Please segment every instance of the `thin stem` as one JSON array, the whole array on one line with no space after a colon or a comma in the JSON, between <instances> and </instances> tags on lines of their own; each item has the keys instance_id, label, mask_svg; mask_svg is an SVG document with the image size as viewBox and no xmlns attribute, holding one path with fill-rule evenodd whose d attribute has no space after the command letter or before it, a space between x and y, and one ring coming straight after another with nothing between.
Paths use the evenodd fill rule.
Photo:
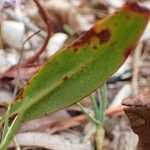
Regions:
<instances>
[{"instance_id":1,"label":"thin stem","mask_svg":"<svg viewBox=\"0 0 150 150\"><path fill-rule=\"evenodd\" d=\"M15 137L14 137L13 141L14 141L16 149L17 150L21 150L21 149Z\"/></svg>"},{"instance_id":2,"label":"thin stem","mask_svg":"<svg viewBox=\"0 0 150 150\"><path fill-rule=\"evenodd\" d=\"M20 76L21 62L23 57L24 47L27 41L28 41L33 37L38 34L41 30L37 31L36 33L34 33L30 36L23 42L22 47L20 54L20 56L17 68L17 76L16 85L14 91L13 98L15 98L18 90L20 80Z\"/></svg>"},{"instance_id":3,"label":"thin stem","mask_svg":"<svg viewBox=\"0 0 150 150\"><path fill-rule=\"evenodd\" d=\"M51 30L52 26L52 22L51 22L49 17L47 15L45 11L42 6L38 0L33 0L37 6L40 14L47 27L47 36L45 41L43 45L39 51L40 52L38 52L32 57L24 61L22 65L25 66L30 63L32 63L36 60L38 59L36 58L40 58L39 57L45 50L49 41L49 37L50 39L52 32L52 28Z\"/></svg>"},{"instance_id":4,"label":"thin stem","mask_svg":"<svg viewBox=\"0 0 150 150\"><path fill-rule=\"evenodd\" d=\"M101 126L97 126L96 139L96 149L98 150L102 150L103 148L104 143L105 131L103 127L104 121L105 113L107 102L107 90L106 83L105 83L98 92L99 108L99 115L98 113L99 118L100 119L98 119L101 124L102 124Z\"/></svg>"},{"instance_id":5,"label":"thin stem","mask_svg":"<svg viewBox=\"0 0 150 150\"><path fill-rule=\"evenodd\" d=\"M10 127L8 130L8 131L5 136L0 145L0 150L7 150L9 144L13 138L20 126L20 123L23 117L25 111L21 112L20 112L16 118L15 118Z\"/></svg>"},{"instance_id":6,"label":"thin stem","mask_svg":"<svg viewBox=\"0 0 150 150\"><path fill-rule=\"evenodd\" d=\"M96 134L96 150L103 150L104 141L105 133L105 129L104 131L103 126L99 126L97 129Z\"/></svg>"},{"instance_id":7,"label":"thin stem","mask_svg":"<svg viewBox=\"0 0 150 150\"><path fill-rule=\"evenodd\" d=\"M98 94L99 106L99 116L98 114L99 118L98 120L102 123L104 122L105 112L107 104L107 89L106 82L101 88L99 92L98 90Z\"/></svg>"},{"instance_id":8,"label":"thin stem","mask_svg":"<svg viewBox=\"0 0 150 150\"><path fill-rule=\"evenodd\" d=\"M94 117L91 115L90 114L86 109L87 108L84 108L79 102L78 104L82 112L93 122L96 127L97 131L96 132L96 149L98 150L102 150L103 148L105 135L105 131L103 127L104 121L105 113L107 102L107 90L106 83L100 88L102 89L98 90L98 94L99 108L98 105L94 96L92 94L90 97L92 103L92 107L94 111L95 115L95 117Z\"/></svg>"},{"instance_id":9,"label":"thin stem","mask_svg":"<svg viewBox=\"0 0 150 150\"><path fill-rule=\"evenodd\" d=\"M95 114L95 118L98 119L98 112L99 112L97 103L95 98L92 94L90 97L90 99L92 104L92 108L93 108Z\"/></svg>"},{"instance_id":10,"label":"thin stem","mask_svg":"<svg viewBox=\"0 0 150 150\"><path fill-rule=\"evenodd\" d=\"M97 120L95 119L97 118L95 118L83 107L81 103L77 102L79 103L77 103L83 113L96 125L101 125L99 121Z\"/></svg>"}]
</instances>

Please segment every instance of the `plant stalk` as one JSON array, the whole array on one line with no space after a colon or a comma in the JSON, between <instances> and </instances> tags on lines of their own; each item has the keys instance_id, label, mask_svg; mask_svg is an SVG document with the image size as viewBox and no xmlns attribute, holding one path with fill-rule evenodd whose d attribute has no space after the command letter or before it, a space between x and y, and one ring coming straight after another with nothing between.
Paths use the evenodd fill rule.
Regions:
<instances>
[{"instance_id":1,"label":"plant stalk","mask_svg":"<svg viewBox=\"0 0 150 150\"><path fill-rule=\"evenodd\" d=\"M96 138L96 150L103 150L104 143L105 135L105 131L103 127L104 126L99 126L97 127Z\"/></svg>"},{"instance_id":2,"label":"plant stalk","mask_svg":"<svg viewBox=\"0 0 150 150\"><path fill-rule=\"evenodd\" d=\"M7 150L10 143L16 133L20 126L20 123L23 117L24 113L24 111L18 114L18 115L14 120L7 132L4 138L0 144L0 150Z\"/></svg>"}]
</instances>

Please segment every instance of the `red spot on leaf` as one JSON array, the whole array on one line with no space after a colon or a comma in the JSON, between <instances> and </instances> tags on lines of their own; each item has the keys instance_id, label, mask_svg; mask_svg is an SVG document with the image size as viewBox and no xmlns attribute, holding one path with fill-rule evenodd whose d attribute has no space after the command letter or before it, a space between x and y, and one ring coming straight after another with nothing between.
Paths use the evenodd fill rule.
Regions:
<instances>
[{"instance_id":1,"label":"red spot on leaf","mask_svg":"<svg viewBox=\"0 0 150 150\"><path fill-rule=\"evenodd\" d=\"M69 79L66 75L63 79L63 81L67 81Z\"/></svg>"},{"instance_id":2,"label":"red spot on leaf","mask_svg":"<svg viewBox=\"0 0 150 150\"><path fill-rule=\"evenodd\" d=\"M96 37L96 33L92 27L90 30L86 32L82 35L81 36L80 38L71 45L70 44L70 48L76 49L75 50L76 53L78 51L77 47L78 48L84 44L88 44L95 35Z\"/></svg>"},{"instance_id":3,"label":"red spot on leaf","mask_svg":"<svg viewBox=\"0 0 150 150\"><path fill-rule=\"evenodd\" d=\"M98 39L99 37L100 43L104 43L108 42L111 36L111 33L109 29L104 29L99 33L97 35Z\"/></svg>"},{"instance_id":4,"label":"red spot on leaf","mask_svg":"<svg viewBox=\"0 0 150 150\"><path fill-rule=\"evenodd\" d=\"M90 30L85 33L75 42L71 45L70 44L70 48L74 49L73 50L73 52L76 52L80 49L78 48L84 44L91 44L89 43L93 40L92 39L97 37L100 41L100 43L104 43L108 41L109 40L111 36L111 31L110 33L109 29L104 29L101 31L99 32L101 33L95 33L97 32L93 29L95 28L91 28Z\"/></svg>"}]
</instances>

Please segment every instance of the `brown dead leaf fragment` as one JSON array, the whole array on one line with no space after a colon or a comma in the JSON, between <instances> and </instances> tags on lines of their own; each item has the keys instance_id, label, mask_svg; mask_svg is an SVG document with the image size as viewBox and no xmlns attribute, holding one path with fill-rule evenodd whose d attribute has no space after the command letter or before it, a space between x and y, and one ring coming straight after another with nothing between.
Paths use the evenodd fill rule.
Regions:
<instances>
[{"instance_id":1,"label":"brown dead leaf fragment","mask_svg":"<svg viewBox=\"0 0 150 150\"><path fill-rule=\"evenodd\" d=\"M70 118L71 118L68 112L68 114L66 110L64 110L54 113L53 115L48 115L48 116L45 116L41 118L35 119L34 120L30 120L30 121L24 122L22 124L20 128L20 130L19 130L20 132L39 131L41 132L44 131L50 127L50 130L51 130L52 125L54 127L55 124L59 122L61 122ZM60 130L55 130L56 132ZM61 132L63 129L61 129ZM50 131L52 133L52 131Z\"/></svg>"},{"instance_id":2,"label":"brown dead leaf fragment","mask_svg":"<svg viewBox=\"0 0 150 150\"><path fill-rule=\"evenodd\" d=\"M26 148L31 150L35 149L39 149L56 150L91 150L90 142L85 143L81 143L82 138L81 138L78 136L68 136L64 137L64 135L56 134L57 135L52 135L48 133L38 132L29 132L25 133L21 133L17 134L15 138L18 144L19 145L23 147L34 147L32 148ZM9 149L14 147L16 145L12 142L9 147Z\"/></svg>"},{"instance_id":3,"label":"brown dead leaf fragment","mask_svg":"<svg viewBox=\"0 0 150 150\"><path fill-rule=\"evenodd\" d=\"M44 8L47 10L49 17L53 22L54 24L54 31L57 32L63 31L63 27L62 25L66 24L70 26L75 32L78 31L80 31L81 26L79 21L78 18L78 11L77 11L75 6L70 3L69 1L63 0L59 1L53 0L49 1L47 1L43 3Z\"/></svg>"},{"instance_id":4,"label":"brown dead leaf fragment","mask_svg":"<svg viewBox=\"0 0 150 150\"><path fill-rule=\"evenodd\" d=\"M146 92L148 93L144 93L138 94L134 96L127 98L126 97L123 101L123 105L128 106L124 108L124 110L130 121L131 125L131 127L135 133L139 136L139 140L137 149L140 150L149 150L150 148L150 92Z\"/></svg>"},{"instance_id":5,"label":"brown dead leaf fragment","mask_svg":"<svg viewBox=\"0 0 150 150\"><path fill-rule=\"evenodd\" d=\"M18 76L17 73L17 67L16 65L12 67L2 74L0 74L0 87L3 87L4 85L9 83L9 84L13 82L17 77ZM20 69L20 73L19 77L21 81L26 81L30 79L34 73L36 73L39 68L40 68L41 64L36 64L34 65L22 66Z\"/></svg>"}]
</instances>

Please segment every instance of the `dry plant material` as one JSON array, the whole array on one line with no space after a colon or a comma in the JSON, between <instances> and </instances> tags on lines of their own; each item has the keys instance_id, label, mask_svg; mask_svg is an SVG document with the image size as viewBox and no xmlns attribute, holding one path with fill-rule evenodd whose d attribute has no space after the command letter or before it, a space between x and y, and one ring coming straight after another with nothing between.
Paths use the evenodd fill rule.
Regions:
<instances>
[{"instance_id":1,"label":"dry plant material","mask_svg":"<svg viewBox=\"0 0 150 150\"><path fill-rule=\"evenodd\" d=\"M118 116L119 115L123 115L124 113L123 109L127 106L123 106L121 105L119 106L111 107L106 110L106 112L105 112L108 117Z\"/></svg>"},{"instance_id":2,"label":"dry plant material","mask_svg":"<svg viewBox=\"0 0 150 150\"><path fill-rule=\"evenodd\" d=\"M21 133L16 135L16 140L20 146L30 146L42 148L56 150L91 150L90 143L80 143L77 139L81 138L76 136L71 137L74 139L68 139L68 137L65 138L64 136L60 135L51 135L47 133L35 132L30 132L26 133ZM10 146L10 147L14 147L14 143L13 142Z\"/></svg>"},{"instance_id":3,"label":"dry plant material","mask_svg":"<svg viewBox=\"0 0 150 150\"><path fill-rule=\"evenodd\" d=\"M20 81L22 82L26 81L30 79L34 73L36 73L41 66L41 64L33 64L35 65L31 64L33 65L22 66L20 69L20 73L19 78L20 76ZM17 77L17 65L16 67L12 67L6 71L6 72L1 75L0 76L0 87L3 87L8 84L13 84L15 80Z\"/></svg>"},{"instance_id":4,"label":"dry plant material","mask_svg":"<svg viewBox=\"0 0 150 150\"><path fill-rule=\"evenodd\" d=\"M53 0L45 2L43 6L45 7L48 12L49 16L53 21L55 25L55 29L56 31L60 30L64 30L62 29L62 25L66 24L70 25L73 29L74 31L78 31L80 30L80 26L77 18L77 12L75 8L72 4L65 0L63 0L59 1L59 2L55 0Z\"/></svg>"},{"instance_id":5,"label":"dry plant material","mask_svg":"<svg viewBox=\"0 0 150 150\"><path fill-rule=\"evenodd\" d=\"M50 132L52 133L61 132L73 127L75 127L87 122L88 120L88 118L84 115L79 115L72 117L68 116L70 115L65 115L65 112L61 111L62 112L58 112L52 115L48 116L33 120L22 123L20 130L20 132L33 131L42 131L46 128L50 128ZM118 106L120 107L116 107L106 110L106 113L105 113L107 117L112 117L125 114L124 113L123 110L126 106Z\"/></svg>"},{"instance_id":6,"label":"dry plant material","mask_svg":"<svg viewBox=\"0 0 150 150\"><path fill-rule=\"evenodd\" d=\"M25 80L29 80L30 77L31 79L31 77L38 69L41 65L42 64L32 64L34 65L22 66L22 68L20 70L20 75L21 77L20 78ZM11 68L5 72L5 73L0 76L0 77L2 81L6 79L8 79L12 80L17 78L17 75L16 68L13 67Z\"/></svg>"},{"instance_id":7,"label":"dry plant material","mask_svg":"<svg viewBox=\"0 0 150 150\"><path fill-rule=\"evenodd\" d=\"M51 126L51 132L53 133L63 131L72 127L74 127L82 124L87 122L88 120L88 118L84 115L80 115L73 117L66 119L65 119L61 121L59 121L55 123Z\"/></svg>"},{"instance_id":8,"label":"dry plant material","mask_svg":"<svg viewBox=\"0 0 150 150\"><path fill-rule=\"evenodd\" d=\"M39 51L40 52L38 52L32 57L26 60L23 60L25 61L21 63L21 67L26 67L30 65L28 64L32 64L39 59L40 55L45 51L50 37L51 37L52 25L51 21L47 15L45 11L41 5L38 1L39 0L34 0L34 1L36 4L39 10L39 12L43 20L47 26L47 36L45 40L43 45ZM18 65L15 65L13 66L9 69L2 75L1 75L0 79L4 78L6 76L7 79L7 74L11 72L13 69L14 74L16 69L16 73L17 71ZM32 73L31 74L32 76Z\"/></svg>"},{"instance_id":9,"label":"dry plant material","mask_svg":"<svg viewBox=\"0 0 150 150\"><path fill-rule=\"evenodd\" d=\"M126 97L123 101L123 105L127 106L124 110L128 117L130 121L131 125L131 127L135 133L139 136L138 148L136 149L141 150L149 150L150 146L150 92L146 92L148 93L144 93L138 94L134 96L127 98Z\"/></svg>"},{"instance_id":10,"label":"dry plant material","mask_svg":"<svg viewBox=\"0 0 150 150\"><path fill-rule=\"evenodd\" d=\"M135 50L134 58L133 63L133 72L132 85L134 89L134 92L137 93L138 93L139 89L138 81L139 77L139 67L141 52L142 54L143 43L139 43L136 49Z\"/></svg>"},{"instance_id":11,"label":"dry plant material","mask_svg":"<svg viewBox=\"0 0 150 150\"><path fill-rule=\"evenodd\" d=\"M22 123L19 132L37 131L39 132L40 131L44 131L48 129L50 126L50 132L53 133L55 132L52 132L51 127L52 126L54 127L55 124L59 122L62 122L72 117L67 112L66 110L62 110L62 111L57 112L52 115L47 116L37 119L36 119ZM63 129L62 127L61 130L56 130L56 132L64 130Z\"/></svg>"},{"instance_id":12,"label":"dry plant material","mask_svg":"<svg viewBox=\"0 0 150 150\"><path fill-rule=\"evenodd\" d=\"M21 127L19 131L21 132L36 131L42 131L46 129L50 128L50 132L52 133L61 132L73 127L75 127L87 122L88 120L88 118L84 115L79 115L72 117L68 116L66 112L62 110L62 111L54 113L53 115L46 116L41 118L29 121L22 123ZM117 107L111 108L105 111L107 112L105 113L107 117L112 117L124 114L123 109L127 106L121 106Z\"/></svg>"},{"instance_id":13,"label":"dry plant material","mask_svg":"<svg viewBox=\"0 0 150 150\"><path fill-rule=\"evenodd\" d=\"M34 1L36 4L39 10L39 12L43 20L47 26L47 36L43 45L39 51L40 52L38 52L32 57L26 60L20 64L20 75L23 79L27 80L39 69L40 65L35 65L31 66L30 64L32 64L39 59L40 55L45 51L50 37L51 37L52 29L52 25L51 21L47 15L45 11L41 5L38 1L39 0L34 0ZM17 75L17 71L19 64L12 66L11 68L7 70L4 74L0 75L0 83L3 84L11 81L15 79L16 79ZM22 77L21 75L22 73Z\"/></svg>"},{"instance_id":14,"label":"dry plant material","mask_svg":"<svg viewBox=\"0 0 150 150\"><path fill-rule=\"evenodd\" d=\"M31 58L27 60L23 63L23 66L27 64L29 64L35 62L35 60L37 60L41 54L45 51L50 37L51 37L52 24L51 21L47 15L45 11L41 5L38 0L34 0L34 1L36 4L39 10L39 12L43 20L47 26L47 37L42 47L38 53L34 56Z\"/></svg>"}]
</instances>

